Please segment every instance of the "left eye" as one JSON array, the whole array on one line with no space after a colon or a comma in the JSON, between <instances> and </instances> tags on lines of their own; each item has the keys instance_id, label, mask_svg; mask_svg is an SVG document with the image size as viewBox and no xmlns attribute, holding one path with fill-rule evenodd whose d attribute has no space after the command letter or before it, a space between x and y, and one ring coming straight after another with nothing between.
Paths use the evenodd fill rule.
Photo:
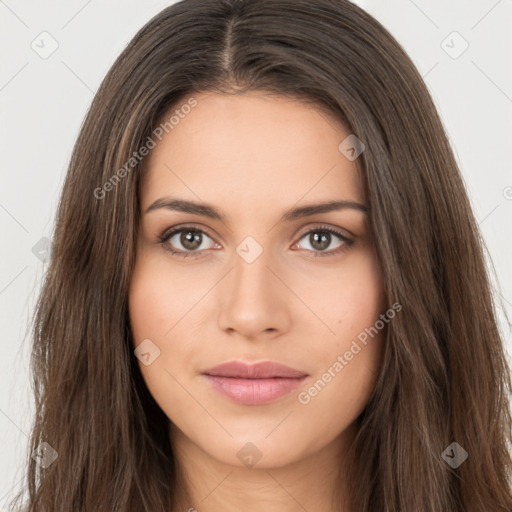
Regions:
<instances>
[{"instance_id":1,"label":"left eye","mask_svg":"<svg viewBox=\"0 0 512 512\"><path fill-rule=\"evenodd\" d=\"M323 253L330 254L334 252L339 252L338 249L342 248L346 245L350 245L352 241L340 233L330 229L324 228L318 228L305 233L299 240L306 239L310 246L312 251L319 253L323 256ZM328 251L325 250L332 244L333 236L339 239L338 245Z\"/></svg>"}]
</instances>

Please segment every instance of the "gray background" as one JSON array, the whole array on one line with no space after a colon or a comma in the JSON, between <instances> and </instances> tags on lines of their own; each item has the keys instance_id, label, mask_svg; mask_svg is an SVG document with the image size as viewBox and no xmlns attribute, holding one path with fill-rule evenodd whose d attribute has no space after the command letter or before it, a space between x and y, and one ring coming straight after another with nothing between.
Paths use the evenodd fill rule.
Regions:
<instances>
[{"instance_id":1,"label":"gray background","mask_svg":"<svg viewBox=\"0 0 512 512\"><path fill-rule=\"evenodd\" d=\"M2 334L0 365L0 432L0 507L3 511L22 475L27 440L33 413L29 371L27 330L44 270L45 238L51 238L55 211L71 151L84 115L101 80L120 52L143 24L170 3L156 0L126 1L73 0L65 2L48 2L0 0L0 43L3 49L0 76L2 167L0 195L0 234L2 246L2 262L0 266L0 307ZM511 228L512 214L511 132L512 118L512 30L512 2L508 0L437 1L415 0L362 0L356 2L379 20L402 44L424 77L441 115L463 173L475 212L498 275L496 297L502 301L509 317L512 310ZM501 313L501 324L506 333L508 355L512 352L510 332ZM51 55L52 46L59 45Z\"/></svg>"}]
</instances>

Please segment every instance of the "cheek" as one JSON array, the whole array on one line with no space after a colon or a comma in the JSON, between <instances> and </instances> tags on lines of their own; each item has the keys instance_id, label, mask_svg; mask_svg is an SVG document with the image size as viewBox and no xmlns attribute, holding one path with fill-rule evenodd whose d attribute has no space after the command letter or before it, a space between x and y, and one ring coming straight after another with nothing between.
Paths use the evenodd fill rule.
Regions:
<instances>
[{"instance_id":1,"label":"cheek","mask_svg":"<svg viewBox=\"0 0 512 512\"><path fill-rule=\"evenodd\" d=\"M380 321L380 315L385 313L386 300L376 255L372 251L353 260L351 265L339 270L330 278L328 293L317 290L312 296L310 291L311 304L315 304L321 312L319 315L332 332L324 330L325 334L321 338L308 352L308 359L315 362L315 371L314 379L304 391L302 403L313 416L319 415L326 424L331 423L335 431L341 427L337 422L356 418L364 408L371 394L380 365L383 341L387 324ZM331 414L332 407L344 413L338 417Z\"/></svg>"},{"instance_id":2,"label":"cheek","mask_svg":"<svg viewBox=\"0 0 512 512\"><path fill-rule=\"evenodd\" d=\"M150 255L139 259L136 264L131 277L129 293L129 314L134 341L136 345L146 338L164 340L171 337L173 328L197 300L198 291L188 283L180 281L180 271L169 273L169 266L165 259L165 255Z\"/></svg>"},{"instance_id":3,"label":"cheek","mask_svg":"<svg viewBox=\"0 0 512 512\"><path fill-rule=\"evenodd\" d=\"M169 275L169 268L162 265L161 257L148 257L137 260L130 280L129 297L129 314L133 343L133 350L140 346L145 348L140 353L150 353L150 362L146 366L139 357L138 365L149 392L164 411L170 409L169 396L179 396L182 391L173 378L176 363L186 367L188 356L186 344L173 343L172 352L169 347L177 325L190 307L186 295L191 294L183 284L177 282L176 275ZM174 400L171 409L178 415L186 413L183 400ZM171 291L177 287L182 291L179 295Z\"/></svg>"},{"instance_id":4,"label":"cheek","mask_svg":"<svg viewBox=\"0 0 512 512\"><path fill-rule=\"evenodd\" d=\"M307 298L308 304L329 329L322 329L323 336L330 351L343 348L349 339L355 337L366 328L374 324L384 310L386 303L382 279L379 269L379 265L375 252L367 250L357 253L353 258L347 259L346 265L341 266L335 271L329 269L329 274L315 275L316 286L313 286L313 280L304 283L303 295Z\"/></svg>"},{"instance_id":5,"label":"cheek","mask_svg":"<svg viewBox=\"0 0 512 512\"><path fill-rule=\"evenodd\" d=\"M169 385L169 375L164 371L168 366L166 359L169 355L165 346L166 342L173 335L173 327L179 319L176 318L183 306L183 297L169 292L173 288L171 279L166 277L166 273L154 258L142 257L136 263L131 278L129 292L129 316L134 350L139 347L140 353L149 353L150 364L146 365L140 358L138 362L141 373L151 393L155 396L155 392ZM174 347L175 352L180 347Z\"/></svg>"},{"instance_id":6,"label":"cheek","mask_svg":"<svg viewBox=\"0 0 512 512\"><path fill-rule=\"evenodd\" d=\"M191 271L176 264L172 266L169 261L169 256L164 250L158 251L141 249L132 273L129 290L129 316L134 348L147 339L151 340L159 347L160 355L151 366L139 365L144 374L148 374L150 369L161 370L175 367L178 360L184 361L190 357L190 353L195 349L194 342L199 338L190 334L198 329L198 309L206 302L202 300L212 281L211 273L207 268Z\"/></svg>"}]
</instances>

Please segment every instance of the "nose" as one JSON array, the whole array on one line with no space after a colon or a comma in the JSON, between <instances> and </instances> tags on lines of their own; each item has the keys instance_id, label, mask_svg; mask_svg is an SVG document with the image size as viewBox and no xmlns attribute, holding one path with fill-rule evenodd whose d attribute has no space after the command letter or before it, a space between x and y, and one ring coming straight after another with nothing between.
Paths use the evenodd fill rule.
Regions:
<instances>
[{"instance_id":1,"label":"nose","mask_svg":"<svg viewBox=\"0 0 512 512\"><path fill-rule=\"evenodd\" d=\"M241 336L253 340L258 339L271 333L275 336L288 330L291 320L291 314L290 309L293 304L293 295L285 284L286 278L283 271L271 257L271 250L263 250L255 260L247 259L235 252L232 259L232 267L220 284L217 291L219 308L218 315L218 327L233 334L235 332Z\"/></svg>"}]
</instances>

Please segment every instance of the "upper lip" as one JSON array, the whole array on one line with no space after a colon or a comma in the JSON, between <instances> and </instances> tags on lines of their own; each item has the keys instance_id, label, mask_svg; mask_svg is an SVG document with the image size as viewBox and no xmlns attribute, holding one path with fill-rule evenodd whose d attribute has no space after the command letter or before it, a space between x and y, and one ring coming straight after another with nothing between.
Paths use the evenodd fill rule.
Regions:
<instances>
[{"instance_id":1,"label":"upper lip","mask_svg":"<svg viewBox=\"0 0 512 512\"><path fill-rule=\"evenodd\" d=\"M238 378L259 379L280 377L283 378L298 378L307 376L308 374L299 370L291 368L285 365L276 362L266 361L255 363L249 363L242 361L228 361L205 370L202 374L217 376Z\"/></svg>"}]
</instances>

